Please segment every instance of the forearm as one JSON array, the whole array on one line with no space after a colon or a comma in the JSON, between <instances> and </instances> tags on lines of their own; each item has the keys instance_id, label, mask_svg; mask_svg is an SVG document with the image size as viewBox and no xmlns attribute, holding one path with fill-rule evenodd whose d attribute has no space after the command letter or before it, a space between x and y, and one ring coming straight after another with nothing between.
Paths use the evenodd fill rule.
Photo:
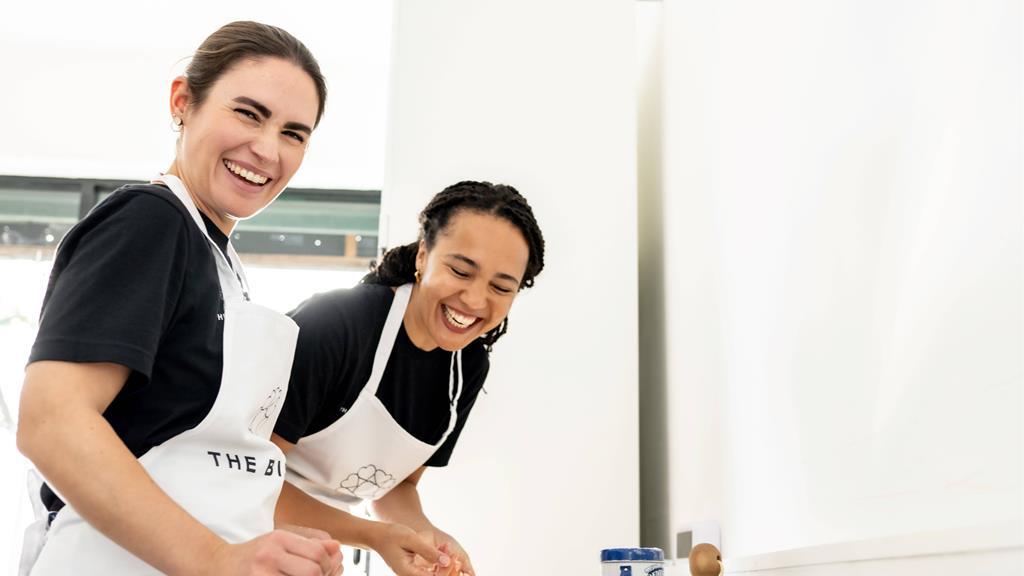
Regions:
<instances>
[{"instance_id":1,"label":"forearm","mask_svg":"<svg viewBox=\"0 0 1024 576\"><path fill-rule=\"evenodd\" d=\"M130 552L167 574L203 574L215 564L211 560L221 555L227 543L193 518L158 487L99 412L86 409L67 408L59 411L51 410L22 412L21 419L33 423L19 428L18 447L32 460L49 482L87 522ZM181 554L179 550L189 550L190 554Z\"/></svg>"},{"instance_id":2,"label":"forearm","mask_svg":"<svg viewBox=\"0 0 1024 576\"><path fill-rule=\"evenodd\" d=\"M323 503L286 481L278 500L275 515L275 522L278 527L289 525L305 526L326 531L336 540L345 545L366 549L375 548L386 529L383 523L359 517Z\"/></svg>"},{"instance_id":3,"label":"forearm","mask_svg":"<svg viewBox=\"0 0 1024 576\"><path fill-rule=\"evenodd\" d=\"M423 510L416 483L407 480L402 482L380 499L371 503L371 508L374 516L384 521L402 524L417 531L432 530L437 529L426 516Z\"/></svg>"}]
</instances>

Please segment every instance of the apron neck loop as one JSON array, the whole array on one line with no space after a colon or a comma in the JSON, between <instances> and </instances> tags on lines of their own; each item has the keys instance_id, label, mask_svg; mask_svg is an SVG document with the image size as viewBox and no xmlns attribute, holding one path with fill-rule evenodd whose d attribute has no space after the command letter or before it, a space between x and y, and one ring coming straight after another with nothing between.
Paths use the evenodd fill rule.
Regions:
<instances>
[{"instance_id":1,"label":"apron neck loop","mask_svg":"<svg viewBox=\"0 0 1024 576\"><path fill-rule=\"evenodd\" d=\"M443 444L451 433L456 425L458 420L457 408L459 399L464 388L463 381L461 350L457 350L451 354L451 367L449 375L449 388L450 410L449 424L445 433L439 445Z\"/></svg>"},{"instance_id":2,"label":"apron neck loop","mask_svg":"<svg viewBox=\"0 0 1024 576\"><path fill-rule=\"evenodd\" d=\"M462 372L461 349L452 353L451 358L449 374L449 397L450 405L454 407L457 403L462 391L463 386L462 377Z\"/></svg>"},{"instance_id":3,"label":"apron neck loop","mask_svg":"<svg viewBox=\"0 0 1024 576\"><path fill-rule=\"evenodd\" d=\"M243 300L249 301L249 287L245 273L228 235L227 254L224 254L210 236L199 210L181 179L171 174L161 174L151 180L151 183L166 185L185 207L196 225L214 248L215 258L222 264L226 265L231 274L237 281Z\"/></svg>"}]
</instances>

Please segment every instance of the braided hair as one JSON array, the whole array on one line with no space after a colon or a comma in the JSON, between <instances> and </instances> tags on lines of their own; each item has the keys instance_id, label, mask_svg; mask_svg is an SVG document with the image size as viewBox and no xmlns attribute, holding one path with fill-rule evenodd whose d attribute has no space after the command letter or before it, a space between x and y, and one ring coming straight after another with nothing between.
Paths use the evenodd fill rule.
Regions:
<instances>
[{"instance_id":1,"label":"braided hair","mask_svg":"<svg viewBox=\"0 0 1024 576\"><path fill-rule=\"evenodd\" d=\"M378 263L371 264L369 273L361 279L361 283L398 286L415 281L416 261L420 241L424 242L428 251L433 248L438 234L444 232L453 216L463 210L500 217L512 224L521 232L529 247L529 257L524 275L518 290L533 286L535 278L544 267L544 239L531 208L524 197L514 187L489 182L463 181L446 188L435 195L419 215L420 232L418 241L388 250ZM481 337L487 351L491 351L493 344L507 331L508 317Z\"/></svg>"}]
</instances>

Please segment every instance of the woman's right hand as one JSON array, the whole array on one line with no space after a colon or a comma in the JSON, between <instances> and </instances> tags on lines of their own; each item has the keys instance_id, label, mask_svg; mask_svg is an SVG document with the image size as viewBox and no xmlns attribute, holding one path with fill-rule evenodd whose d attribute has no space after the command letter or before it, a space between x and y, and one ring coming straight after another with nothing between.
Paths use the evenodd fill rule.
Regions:
<instances>
[{"instance_id":1,"label":"woman's right hand","mask_svg":"<svg viewBox=\"0 0 1024 576\"><path fill-rule=\"evenodd\" d=\"M269 533L249 541L238 544L225 544L212 563L210 574L237 576L336 576L342 574L340 544L334 540L310 539L286 530L275 530Z\"/></svg>"},{"instance_id":2,"label":"woman's right hand","mask_svg":"<svg viewBox=\"0 0 1024 576\"><path fill-rule=\"evenodd\" d=\"M373 548L397 576L434 576L444 569L450 566L452 562L451 558L433 545L433 541L427 535L419 533L401 524L387 523L373 543Z\"/></svg>"}]
</instances>

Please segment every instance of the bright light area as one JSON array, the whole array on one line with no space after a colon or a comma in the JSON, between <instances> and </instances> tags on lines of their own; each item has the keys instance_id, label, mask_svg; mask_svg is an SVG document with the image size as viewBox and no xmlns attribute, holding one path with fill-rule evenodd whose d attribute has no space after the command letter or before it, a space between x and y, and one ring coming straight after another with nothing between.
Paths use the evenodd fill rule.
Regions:
<instances>
[{"instance_id":1,"label":"bright light area","mask_svg":"<svg viewBox=\"0 0 1024 576\"><path fill-rule=\"evenodd\" d=\"M283 269L255 267L246 267L246 273L250 288L250 295L253 301L283 313L288 312L312 295L340 288L353 287L366 274L366 270Z\"/></svg>"},{"instance_id":2,"label":"bright light area","mask_svg":"<svg viewBox=\"0 0 1024 576\"><path fill-rule=\"evenodd\" d=\"M10 511L0 515L0 573L16 575L24 528L33 520L26 487L28 462L16 449L13 432L25 364L37 329L39 311L46 287L51 265L51 261L13 260L0 260L0 277L7 279L0 295L0 471L0 510Z\"/></svg>"},{"instance_id":3,"label":"bright light area","mask_svg":"<svg viewBox=\"0 0 1024 576\"><path fill-rule=\"evenodd\" d=\"M329 85L325 114L312 138L305 162L290 184L296 187L344 189L380 189L383 183L388 80L390 72L392 5L388 0L352 1L297 5L257 0L244 4L191 1L147 3L111 0L82 3L62 0L55 2L6 2L0 24L0 49L6 81L0 95L0 109L5 110L4 133L19 137L0 139L0 174L91 178L148 179L171 165L175 139L170 117L168 100L170 81L184 70L187 60L203 39L223 24L242 18L280 26L302 41L317 58Z\"/></svg>"}]
</instances>

